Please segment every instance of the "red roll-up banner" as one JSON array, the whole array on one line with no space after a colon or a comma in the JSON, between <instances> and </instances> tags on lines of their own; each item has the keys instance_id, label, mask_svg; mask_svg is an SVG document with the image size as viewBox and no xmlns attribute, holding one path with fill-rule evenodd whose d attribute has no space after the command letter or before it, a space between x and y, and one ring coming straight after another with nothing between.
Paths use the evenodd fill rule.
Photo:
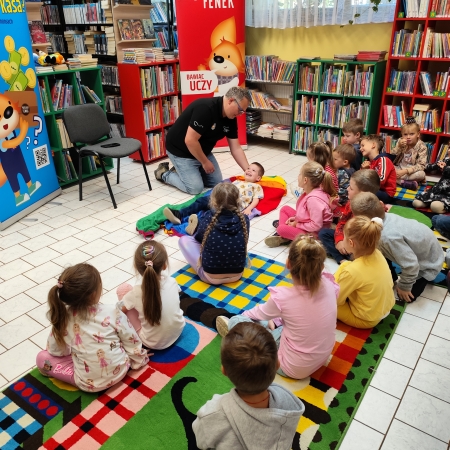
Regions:
<instances>
[{"instance_id":1,"label":"red roll-up banner","mask_svg":"<svg viewBox=\"0 0 450 450\"><path fill-rule=\"evenodd\" d=\"M178 32L180 76L183 109L193 101L201 97L223 96L232 86L245 86L245 0L177 0L176 5L177 26ZM241 146L247 146L245 115L238 116L238 136ZM228 147L227 142L225 138L218 142L216 147Z\"/></svg>"}]
</instances>

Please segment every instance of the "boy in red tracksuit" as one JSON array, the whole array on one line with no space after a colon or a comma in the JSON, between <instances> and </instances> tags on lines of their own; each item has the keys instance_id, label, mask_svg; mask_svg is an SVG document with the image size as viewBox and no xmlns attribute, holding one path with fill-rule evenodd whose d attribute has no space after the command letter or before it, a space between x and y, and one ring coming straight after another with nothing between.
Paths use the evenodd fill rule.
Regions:
<instances>
[{"instance_id":1,"label":"boy in red tracksuit","mask_svg":"<svg viewBox=\"0 0 450 450\"><path fill-rule=\"evenodd\" d=\"M380 178L380 189L376 194L379 199L384 203L393 203L393 198L396 192L397 178L395 167L390 159L382 154L381 151L384 145L383 139L377 135L362 136L360 151L364 157L369 159L369 161L364 161L361 166L361 169L372 169L376 171Z\"/></svg>"}]
</instances>

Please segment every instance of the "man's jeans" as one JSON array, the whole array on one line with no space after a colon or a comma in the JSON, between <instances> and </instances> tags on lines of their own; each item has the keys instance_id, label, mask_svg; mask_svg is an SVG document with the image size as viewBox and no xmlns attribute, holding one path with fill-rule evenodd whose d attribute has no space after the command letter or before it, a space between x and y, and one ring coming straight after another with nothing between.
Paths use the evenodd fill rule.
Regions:
<instances>
[{"instance_id":1,"label":"man's jeans","mask_svg":"<svg viewBox=\"0 0 450 450\"><path fill-rule=\"evenodd\" d=\"M205 187L212 188L222 181L222 176L220 168L213 154L207 156L208 160L214 165L215 171L211 174L207 174L198 160L190 158L183 158L173 155L167 150L167 155L177 171L165 172L162 176L164 182L177 188L186 193L195 195L201 193Z\"/></svg>"}]
</instances>

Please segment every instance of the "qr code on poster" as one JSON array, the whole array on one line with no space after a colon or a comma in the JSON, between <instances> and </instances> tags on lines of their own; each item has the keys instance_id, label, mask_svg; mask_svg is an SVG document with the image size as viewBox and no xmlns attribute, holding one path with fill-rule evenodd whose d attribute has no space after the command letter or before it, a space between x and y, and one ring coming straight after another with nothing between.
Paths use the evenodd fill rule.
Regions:
<instances>
[{"instance_id":1,"label":"qr code on poster","mask_svg":"<svg viewBox=\"0 0 450 450\"><path fill-rule=\"evenodd\" d=\"M40 169L50 164L50 161L48 152L47 145L43 145L33 149L34 156L36 167L36 169Z\"/></svg>"}]
</instances>

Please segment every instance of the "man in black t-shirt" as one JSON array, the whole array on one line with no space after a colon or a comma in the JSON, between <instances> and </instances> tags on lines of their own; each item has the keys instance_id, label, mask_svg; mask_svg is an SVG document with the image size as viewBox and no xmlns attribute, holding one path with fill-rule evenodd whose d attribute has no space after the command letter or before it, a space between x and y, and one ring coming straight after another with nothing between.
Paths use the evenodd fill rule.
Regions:
<instances>
[{"instance_id":1,"label":"man in black t-shirt","mask_svg":"<svg viewBox=\"0 0 450 450\"><path fill-rule=\"evenodd\" d=\"M190 104L182 113L170 129L166 137L166 146L167 154L174 167L169 170L169 162L161 163L155 171L156 179L176 187L184 192L191 194L198 194L206 187L213 187L222 181L222 174L212 151L217 142L224 137L227 138L231 153L239 166L245 171L248 167L248 162L243 150L238 141L237 117L245 112L251 101L251 97L248 90L238 87L232 87L224 97L214 97L198 99Z\"/></svg>"}]
</instances>

